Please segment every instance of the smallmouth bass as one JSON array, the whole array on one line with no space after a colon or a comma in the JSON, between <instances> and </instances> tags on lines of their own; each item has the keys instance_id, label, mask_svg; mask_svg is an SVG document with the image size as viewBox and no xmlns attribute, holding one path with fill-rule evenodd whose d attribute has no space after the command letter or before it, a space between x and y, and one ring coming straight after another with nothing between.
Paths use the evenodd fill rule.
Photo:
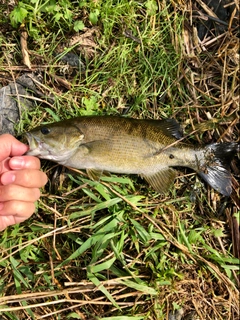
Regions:
<instances>
[{"instance_id":1,"label":"smallmouth bass","mask_svg":"<svg viewBox=\"0 0 240 320\"><path fill-rule=\"evenodd\" d=\"M143 178L157 191L161 193L168 191L176 176L176 171L173 167L188 167L194 170L213 188L225 196L229 196L232 190L231 181L231 175L228 169L231 159L237 151L238 146L236 142L214 143L201 148L195 148L178 141L182 136L179 124L174 119L158 120L144 120L113 116L83 116L41 126L25 133L30 148L27 154L54 161L62 165L79 169L86 169L90 177L94 178L96 173L105 171L126 174L138 174Z\"/></svg>"}]
</instances>

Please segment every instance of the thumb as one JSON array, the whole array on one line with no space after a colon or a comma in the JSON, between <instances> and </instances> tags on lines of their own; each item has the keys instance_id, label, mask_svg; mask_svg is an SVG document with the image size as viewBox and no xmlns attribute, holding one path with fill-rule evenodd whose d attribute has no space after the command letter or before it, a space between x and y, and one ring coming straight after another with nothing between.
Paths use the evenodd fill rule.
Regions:
<instances>
[{"instance_id":1,"label":"thumb","mask_svg":"<svg viewBox=\"0 0 240 320\"><path fill-rule=\"evenodd\" d=\"M28 149L28 146L19 141L11 135L9 134L2 134L4 135L0 135L0 161L2 161L8 157L17 156L23 155Z\"/></svg>"}]
</instances>

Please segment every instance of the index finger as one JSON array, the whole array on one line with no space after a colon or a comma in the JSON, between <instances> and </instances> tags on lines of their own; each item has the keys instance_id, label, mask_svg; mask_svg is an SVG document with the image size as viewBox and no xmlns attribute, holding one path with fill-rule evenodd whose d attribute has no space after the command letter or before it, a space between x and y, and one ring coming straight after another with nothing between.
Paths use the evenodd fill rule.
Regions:
<instances>
[{"instance_id":1,"label":"index finger","mask_svg":"<svg viewBox=\"0 0 240 320\"><path fill-rule=\"evenodd\" d=\"M11 158L8 163L9 168L13 170L30 169L40 169L41 164L39 159L37 157L31 156L29 156L25 155L27 156L13 157Z\"/></svg>"}]
</instances>

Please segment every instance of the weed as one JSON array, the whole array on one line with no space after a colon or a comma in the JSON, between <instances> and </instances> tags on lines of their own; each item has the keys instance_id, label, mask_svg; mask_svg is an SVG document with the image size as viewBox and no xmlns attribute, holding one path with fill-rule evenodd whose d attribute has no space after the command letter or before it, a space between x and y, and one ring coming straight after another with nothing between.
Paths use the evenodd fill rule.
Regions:
<instances>
[{"instance_id":1,"label":"weed","mask_svg":"<svg viewBox=\"0 0 240 320\"><path fill-rule=\"evenodd\" d=\"M193 312L203 319L223 319L238 318L238 273L239 259L233 256L229 229L224 211L230 220L231 214L239 220L235 188L231 199L225 199L202 183L193 173L187 170L176 179L174 187L167 195L161 196L147 186L139 176L103 176L98 182L90 180L84 172L68 170L42 160L42 167L49 177L49 182L43 190L41 200L37 203L36 214L23 224L13 226L0 233L0 314L7 319L119 319L167 319L171 311L183 310L185 317ZM25 25L30 36L28 40L32 71L42 76L36 84L36 90L42 94L36 108L21 114L21 121L15 126L18 133L41 124L82 115L125 115L137 118L166 118L173 117L180 121L190 136L189 141L198 144L204 144L222 140L237 140L236 118L238 86L238 65L235 60L236 30L231 26L220 38L209 35L205 42L194 42L197 24L196 17L200 2L193 2L194 8L188 1L144 1L108 0L104 1L34 0L21 0L14 6L12 1L10 7L3 3L1 44L3 51L0 73L2 83L18 76L23 71L17 30L21 24ZM79 64L71 66L60 59L69 52L76 56Z\"/></svg>"}]
</instances>

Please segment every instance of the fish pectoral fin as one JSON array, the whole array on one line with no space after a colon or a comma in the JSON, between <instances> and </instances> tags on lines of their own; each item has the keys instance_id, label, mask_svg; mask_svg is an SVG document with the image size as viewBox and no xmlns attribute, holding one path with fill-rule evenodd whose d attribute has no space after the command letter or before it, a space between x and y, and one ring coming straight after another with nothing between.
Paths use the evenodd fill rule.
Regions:
<instances>
[{"instance_id":1,"label":"fish pectoral fin","mask_svg":"<svg viewBox=\"0 0 240 320\"><path fill-rule=\"evenodd\" d=\"M87 175L88 173L89 178L95 181L99 181L101 176L102 176L103 171L102 170L98 170L94 169L90 168L92 169L86 169Z\"/></svg>"},{"instance_id":2,"label":"fish pectoral fin","mask_svg":"<svg viewBox=\"0 0 240 320\"><path fill-rule=\"evenodd\" d=\"M176 176L176 172L174 169L167 167L162 169L156 173L152 175L142 175L143 178L158 192L162 194L167 192L173 183Z\"/></svg>"},{"instance_id":3,"label":"fish pectoral fin","mask_svg":"<svg viewBox=\"0 0 240 320\"><path fill-rule=\"evenodd\" d=\"M104 170L100 170L94 169L90 168L92 169L86 169L87 175L88 173L89 178L95 181L99 181L102 175L103 176L110 176L110 173Z\"/></svg>"},{"instance_id":4,"label":"fish pectoral fin","mask_svg":"<svg viewBox=\"0 0 240 320\"><path fill-rule=\"evenodd\" d=\"M111 150L112 144L111 140L107 139L103 139L101 140L94 140L83 144L79 147L85 147L88 151L89 153L96 152L102 152L103 150L107 151Z\"/></svg>"}]
</instances>

